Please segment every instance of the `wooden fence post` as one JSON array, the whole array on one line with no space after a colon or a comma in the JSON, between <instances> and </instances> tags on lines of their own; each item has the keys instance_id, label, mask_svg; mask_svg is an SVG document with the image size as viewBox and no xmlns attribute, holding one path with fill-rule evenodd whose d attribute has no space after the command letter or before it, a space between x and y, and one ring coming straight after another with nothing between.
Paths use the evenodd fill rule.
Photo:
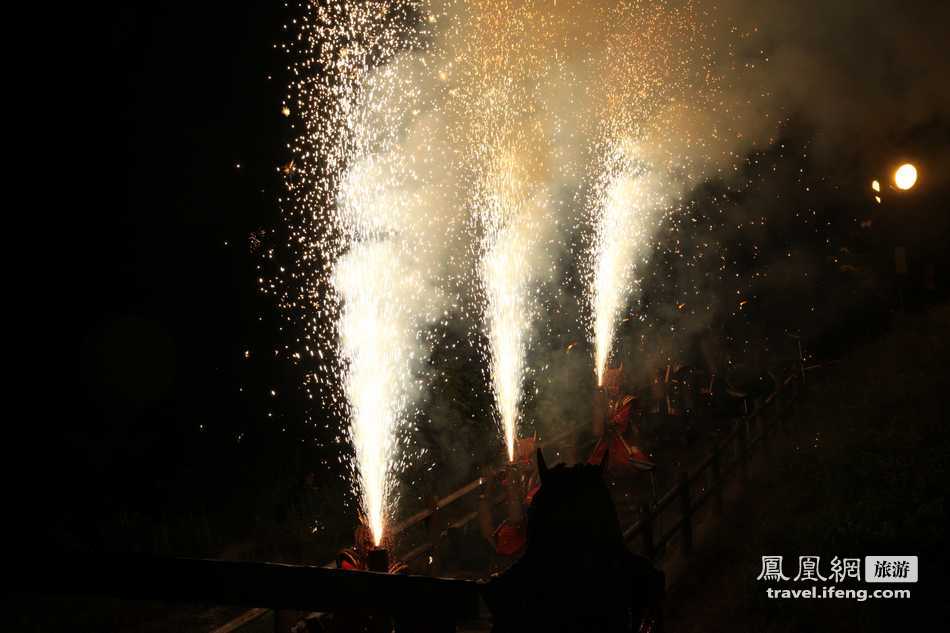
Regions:
<instances>
[{"instance_id":1,"label":"wooden fence post","mask_svg":"<svg viewBox=\"0 0 950 633\"><path fill-rule=\"evenodd\" d=\"M783 436L788 434L788 387L783 384L775 395L775 413L778 417L779 428L781 428Z\"/></svg>"},{"instance_id":2,"label":"wooden fence post","mask_svg":"<svg viewBox=\"0 0 950 633\"><path fill-rule=\"evenodd\" d=\"M715 503L715 512L717 516L721 516L723 512L723 485L721 465L721 444L717 441L714 447L711 466L712 470L713 480L712 485Z\"/></svg>"},{"instance_id":3,"label":"wooden fence post","mask_svg":"<svg viewBox=\"0 0 950 633\"><path fill-rule=\"evenodd\" d=\"M684 557L688 557L692 552L693 543L692 522L692 511L689 487L689 476L687 471L681 471L679 481L679 488L680 502L682 517L682 548Z\"/></svg>"},{"instance_id":4,"label":"wooden fence post","mask_svg":"<svg viewBox=\"0 0 950 633\"><path fill-rule=\"evenodd\" d=\"M428 534L428 539L431 546L429 558L430 562L427 568L428 575L435 576L440 576L442 572L443 557L442 546L442 538L445 528L445 523L443 514L439 505L439 501L437 496L433 496L430 502L431 514L425 521Z\"/></svg>"},{"instance_id":5,"label":"wooden fence post","mask_svg":"<svg viewBox=\"0 0 950 633\"><path fill-rule=\"evenodd\" d=\"M757 413L757 421L758 425L764 452L767 458L771 458L770 425L767 419L767 412L769 409L769 405L763 402L762 406Z\"/></svg>"},{"instance_id":6,"label":"wooden fence post","mask_svg":"<svg viewBox=\"0 0 950 633\"><path fill-rule=\"evenodd\" d=\"M794 422L794 418L797 411L800 397L801 396L799 379L791 381L789 386L786 401L786 413L788 429L791 434L796 434L796 427Z\"/></svg>"},{"instance_id":7,"label":"wooden fence post","mask_svg":"<svg viewBox=\"0 0 950 633\"><path fill-rule=\"evenodd\" d=\"M654 519L651 506L648 503L641 505L641 519L643 542L643 551L646 558L653 561L655 556L654 537L653 533L654 529Z\"/></svg>"},{"instance_id":8,"label":"wooden fence post","mask_svg":"<svg viewBox=\"0 0 950 633\"><path fill-rule=\"evenodd\" d=\"M749 457L749 426L748 417L743 417L737 438L739 445L739 464L740 474L743 482L748 481Z\"/></svg>"}]
</instances>

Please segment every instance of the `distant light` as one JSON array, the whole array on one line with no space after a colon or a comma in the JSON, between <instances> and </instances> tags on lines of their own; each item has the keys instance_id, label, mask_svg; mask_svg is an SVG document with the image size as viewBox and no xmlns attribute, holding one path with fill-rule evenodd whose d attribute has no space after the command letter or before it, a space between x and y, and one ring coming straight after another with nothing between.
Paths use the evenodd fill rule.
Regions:
<instances>
[{"instance_id":1,"label":"distant light","mask_svg":"<svg viewBox=\"0 0 950 633\"><path fill-rule=\"evenodd\" d=\"M871 184L871 186L872 190L876 192L880 192L881 190L880 182L877 180L873 180Z\"/></svg>"},{"instance_id":2,"label":"distant light","mask_svg":"<svg viewBox=\"0 0 950 633\"><path fill-rule=\"evenodd\" d=\"M905 163L898 168L895 173L894 180L897 187L902 190L909 190L914 186L917 180L917 170L915 166L909 163Z\"/></svg>"},{"instance_id":3,"label":"distant light","mask_svg":"<svg viewBox=\"0 0 950 633\"><path fill-rule=\"evenodd\" d=\"M284 117L289 117L291 112L289 107L285 105L285 106L282 107L281 112L282 113Z\"/></svg>"},{"instance_id":4,"label":"distant light","mask_svg":"<svg viewBox=\"0 0 950 633\"><path fill-rule=\"evenodd\" d=\"M874 196L875 201L879 204L883 201L882 200L880 196Z\"/></svg>"}]
</instances>

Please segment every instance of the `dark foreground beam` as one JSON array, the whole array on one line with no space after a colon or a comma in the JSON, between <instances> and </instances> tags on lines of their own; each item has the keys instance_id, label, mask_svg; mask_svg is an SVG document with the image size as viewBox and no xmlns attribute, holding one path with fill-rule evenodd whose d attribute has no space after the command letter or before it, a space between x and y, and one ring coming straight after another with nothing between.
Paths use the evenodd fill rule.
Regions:
<instances>
[{"instance_id":1,"label":"dark foreground beam","mask_svg":"<svg viewBox=\"0 0 950 633\"><path fill-rule=\"evenodd\" d=\"M104 555L94 555L23 558L5 565L6 587L15 592L34 592L52 594L98 594L134 599L222 604L308 611L339 611L371 608L396 615L426 613L441 619L463 620L477 618L479 606L478 584L472 581L340 570L310 566L255 562L150 557L134 555Z\"/></svg>"}]
</instances>

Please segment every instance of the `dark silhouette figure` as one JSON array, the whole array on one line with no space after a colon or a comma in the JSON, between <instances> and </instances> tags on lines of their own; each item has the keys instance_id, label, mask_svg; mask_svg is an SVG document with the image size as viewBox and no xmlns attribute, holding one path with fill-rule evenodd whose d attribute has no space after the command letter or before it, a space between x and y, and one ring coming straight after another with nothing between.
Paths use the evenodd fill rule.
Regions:
<instances>
[{"instance_id":1,"label":"dark silhouette figure","mask_svg":"<svg viewBox=\"0 0 950 633\"><path fill-rule=\"evenodd\" d=\"M528 541L524 555L507 571L491 580L484 588L484 598L492 613L494 633L519 632L612 633L660 630L660 607L665 581L663 574L652 567L649 561L626 550L613 502L602 478L607 458L598 465L581 464L570 467L561 464L549 469L538 450L538 464L541 486L528 509Z\"/></svg>"}]
</instances>

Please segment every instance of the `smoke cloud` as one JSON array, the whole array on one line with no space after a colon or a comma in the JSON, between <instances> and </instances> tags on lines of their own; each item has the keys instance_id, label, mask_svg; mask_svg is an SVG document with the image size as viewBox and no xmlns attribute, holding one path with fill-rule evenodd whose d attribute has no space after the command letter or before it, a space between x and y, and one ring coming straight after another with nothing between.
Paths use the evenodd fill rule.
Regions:
<instances>
[{"instance_id":1,"label":"smoke cloud","mask_svg":"<svg viewBox=\"0 0 950 633\"><path fill-rule=\"evenodd\" d=\"M734 242L769 243L767 223L780 225L803 208L786 197L779 205L747 193L755 186L748 157L776 150L790 120L813 130L811 164L832 178L851 179L918 128L948 121L948 61L942 32L950 17L947 7L863 2L698 1L512 0L435 1L335 3L361 17L317 40L325 74L312 116L327 118L327 101L343 104L338 111L361 122L342 137L330 128L304 162L321 175L310 180L320 191L375 191L360 221L363 233L406 251L392 264L414 281L412 292L397 297L415 350L412 369L426 384L411 395L435 445L457 441L439 430L492 412L462 405L460 399L479 400L480 394L447 394L431 387L443 380L448 367L492 347L489 321L522 318L516 346L526 368L524 392L512 395L521 408L525 431L581 424L593 377L589 260L596 228L597 193L620 148L637 166L625 184L651 199L651 210L636 223L638 249L623 260L630 273L616 313L629 355L642 339L671 324L681 341L655 353L657 365L691 345L693 338L736 310L745 293L775 280L760 277L757 266L774 268L775 258L753 253L724 299L725 280L712 284L736 258ZM509 283L520 303L495 314L482 309L499 283ZM331 70L343 55L334 46L360 58L365 71L355 77ZM345 198L315 197L320 207L348 208ZM359 97L348 100L332 87L349 84ZM491 389L491 371L482 384L466 382L465 389ZM434 367L432 349L452 343ZM317 26L341 23L332 10ZM633 291L640 284L654 287L643 298ZM712 180L723 184L717 192L702 190ZM443 332L434 343L419 330ZM495 277L485 279L486 254Z\"/></svg>"}]
</instances>

